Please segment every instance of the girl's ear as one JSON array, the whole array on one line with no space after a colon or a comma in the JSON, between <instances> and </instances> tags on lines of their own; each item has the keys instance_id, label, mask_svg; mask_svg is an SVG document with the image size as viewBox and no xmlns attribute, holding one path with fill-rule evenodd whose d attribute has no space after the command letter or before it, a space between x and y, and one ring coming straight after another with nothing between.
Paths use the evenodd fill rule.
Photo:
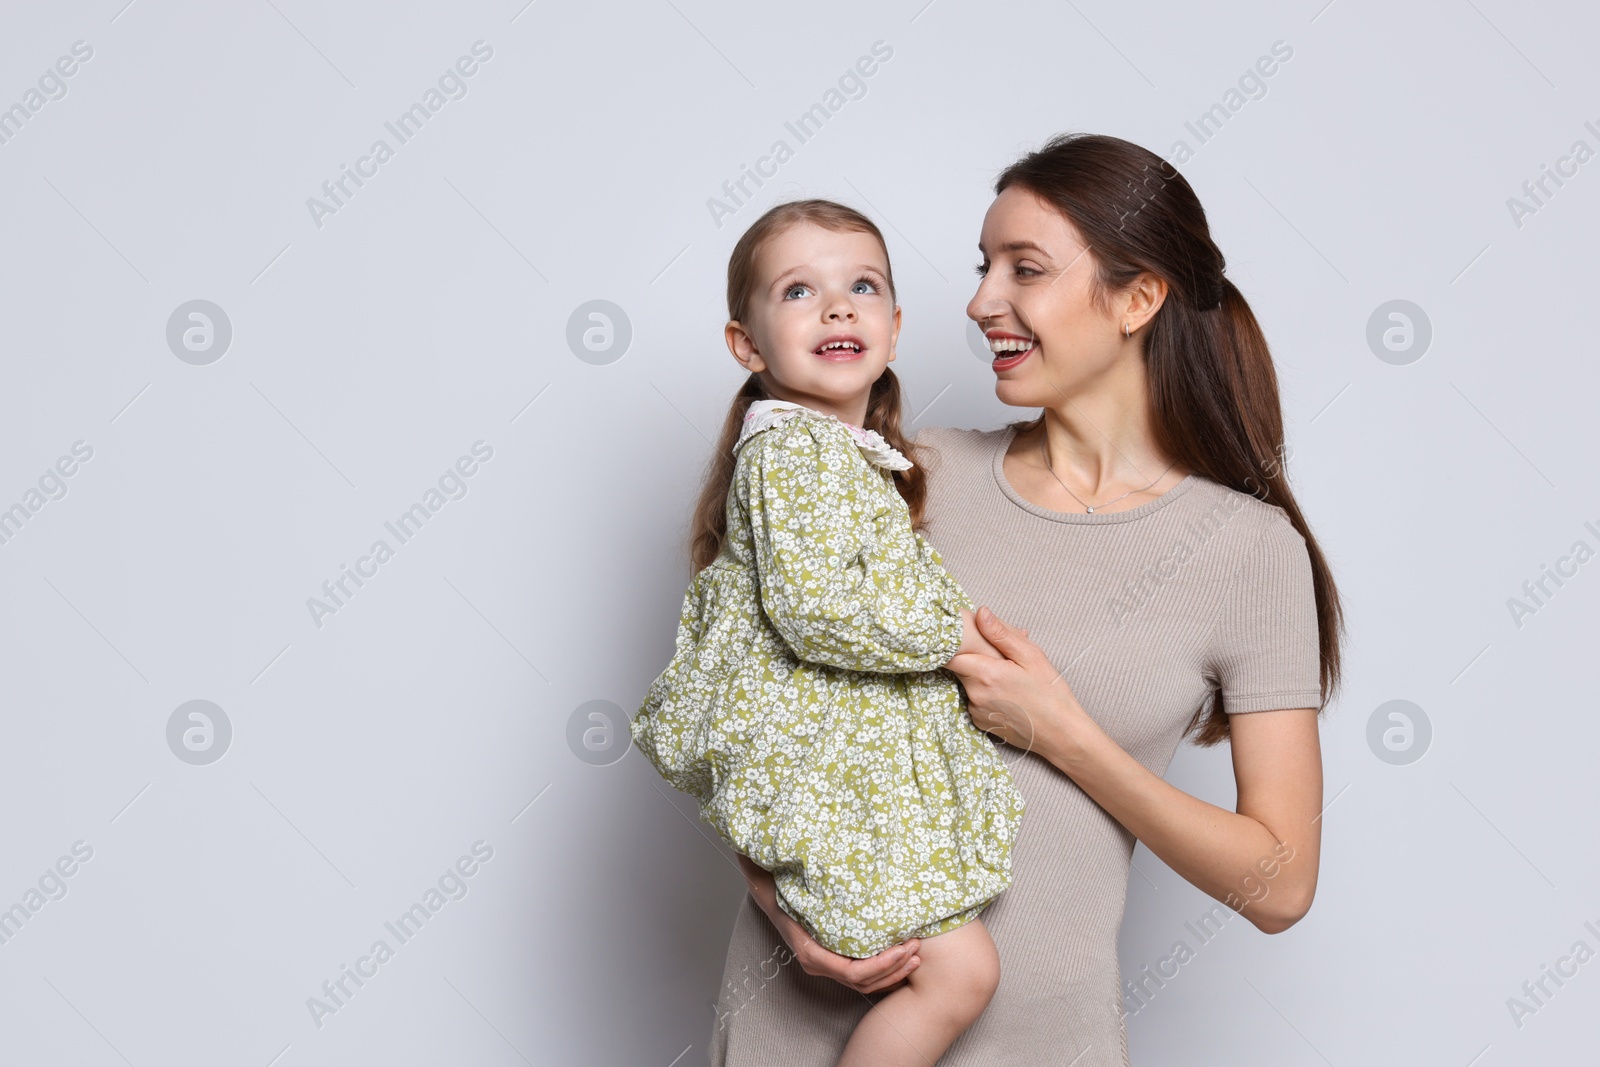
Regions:
<instances>
[{"instance_id":1,"label":"girl's ear","mask_svg":"<svg viewBox=\"0 0 1600 1067\"><path fill-rule=\"evenodd\" d=\"M896 344L901 328L902 312L901 305L895 304L893 312L893 320L888 361L892 362L896 357Z\"/></svg>"},{"instance_id":2,"label":"girl's ear","mask_svg":"<svg viewBox=\"0 0 1600 1067\"><path fill-rule=\"evenodd\" d=\"M731 353L744 369L753 373L758 373L766 369L766 364L756 347L754 339L744 325L736 320L730 320L725 327L725 339Z\"/></svg>"}]
</instances>

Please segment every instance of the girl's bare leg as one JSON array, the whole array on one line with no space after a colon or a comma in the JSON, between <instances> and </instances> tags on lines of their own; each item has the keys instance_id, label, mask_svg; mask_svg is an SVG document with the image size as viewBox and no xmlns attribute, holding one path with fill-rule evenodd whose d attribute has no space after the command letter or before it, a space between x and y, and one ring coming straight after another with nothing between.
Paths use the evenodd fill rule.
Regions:
<instances>
[{"instance_id":1,"label":"girl's bare leg","mask_svg":"<svg viewBox=\"0 0 1600 1067\"><path fill-rule=\"evenodd\" d=\"M905 984L877 1002L855 1028L837 1067L932 1067L955 1039L976 1021L991 1000L999 981L999 956L992 939L981 919L974 919L953 930L922 940L918 952L922 964L908 974Z\"/></svg>"}]
</instances>

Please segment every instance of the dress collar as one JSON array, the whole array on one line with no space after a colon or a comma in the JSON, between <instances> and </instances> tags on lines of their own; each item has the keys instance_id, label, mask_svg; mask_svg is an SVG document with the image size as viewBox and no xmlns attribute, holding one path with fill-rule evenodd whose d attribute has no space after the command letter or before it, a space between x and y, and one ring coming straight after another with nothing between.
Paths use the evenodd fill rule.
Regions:
<instances>
[{"instance_id":1,"label":"dress collar","mask_svg":"<svg viewBox=\"0 0 1600 1067\"><path fill-rule=\"evenodd\" d=\"M849 432L867 460L877 467L892 470L910 469L914 464L876 432L856 426L834 416L793 402L767 399L753 402L745 415L740 435L733 448L735 454L756 433L787 421L803 413L837 422Z\"/></svg>"}]
</instances>

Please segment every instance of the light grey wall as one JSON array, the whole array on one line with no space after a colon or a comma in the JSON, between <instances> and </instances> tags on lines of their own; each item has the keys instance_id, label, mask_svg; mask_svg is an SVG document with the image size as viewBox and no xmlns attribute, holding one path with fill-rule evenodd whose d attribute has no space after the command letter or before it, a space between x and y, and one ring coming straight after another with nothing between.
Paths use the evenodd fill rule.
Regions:
<instances>
[{"instance_id":1,"label":"light grey wall","mask_svg":"<svg viewBox=\"0 0 1600 1067\"><path fill-rule=\"evenodd\" d=\"M1278 358L1293 481L1349 603L1348 688L1324 726L1328 807L1320 895L1305 922L1271 939L1234 920L1204 944L1188 928L1212 903L1139 848L1121 950L1125 976L1160 967L1179 940L1194 952L1129 1022L1136 1063L1279 1064L1553 1064L1593 1057L1600 961L1560 963L1580 943L1600 951L1594 663L1600 581L1593 272L1600 162L1590 159L1535 201L1523 189L1582 143L1600 150L1592 7L1504 3L981 4L959 0L759 6L724 2L363 4L106 2L8 6L0 33L0 107L5 225L0 271L0 508L22 507L0 548L4 697L0 1062L88 1064L689 1064L701 1062L740 876L680 796L588 716L609 708L616 739L667 655L685 576L678 540L700 469L739 374L720 341L725 256L742 228L774 200L820 194L859 206L885 225L906 314L899 370L918 423L990 427L1009 417L965 335L977 231L998 169L1061 129L1101 131L1194 157L1182 165ZM1204 144L1187 128L1278 43L1293 50ZM1215 803L1232 806L1227 750L1181 751L1170 780ZM828 94L877 41L891 52L804 144L785 126ZM394 953L320 1021L308 1003L382 939ZM729 216L707 206L781 139L793 154ZM1432 337L1397 354L1368 341L1397 300ZM1585 561L1519 620L1507 602L1581 544ZM1397 755L1381 742L1395 700L1412 702L1432 728ZM393 152L335 202L321 191L382 139ZM393 553L336 602L321 591L383 540ZM580 343L592 300L613 304L609 350ZM386 126L433 89L436 109L404 143ZM1522 988L1547 966L1572 974L1535 1001ZM405 941L388 928L415 903L430 917ZM403 542L388 527L415 504L427 521Z\"/></svg>"}]
</instances>

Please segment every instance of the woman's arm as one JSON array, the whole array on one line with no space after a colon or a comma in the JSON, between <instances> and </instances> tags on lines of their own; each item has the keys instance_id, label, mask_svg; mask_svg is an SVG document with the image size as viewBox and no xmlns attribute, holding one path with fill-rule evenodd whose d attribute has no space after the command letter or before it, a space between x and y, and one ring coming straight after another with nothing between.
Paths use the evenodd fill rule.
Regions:
<instances>
[{"instance_id":1,"label":"woman's arm","mask_svg":"<svg viewBox=\"0 0 1600 1067\"><path fill-rule=\"evenodd\" d=\"M1090 718L1039 648L983 607L976 615L980 631L1007 659L959 655L949 664L967 690L973 723L1016 746L1036 752L1070 776L1091 798L1186 880L1245 916L1264 933L1287 930L1309 910L1315 891L1320 850L1320 818L1323 784L1316 710L1304 708L1234 715L1230 721L1238 810L1231 812L1181 791L1134 759Z\"/></svg>"},{"instance_id":2,"label":"woman's arm","mask_svg":"<svg viewBox=\"0 0 1600 1067\"><path fill-rule=\"evenodd\" d=\"M888 988L901 981L921 963L917 951L921 939L911 939L864 959L856 959L832 952L819 944L777 904L774 876L745 855L736 853L752 896L782 937L807 974L831 978L864 994Z\"/></svg>"}]
</instances>

